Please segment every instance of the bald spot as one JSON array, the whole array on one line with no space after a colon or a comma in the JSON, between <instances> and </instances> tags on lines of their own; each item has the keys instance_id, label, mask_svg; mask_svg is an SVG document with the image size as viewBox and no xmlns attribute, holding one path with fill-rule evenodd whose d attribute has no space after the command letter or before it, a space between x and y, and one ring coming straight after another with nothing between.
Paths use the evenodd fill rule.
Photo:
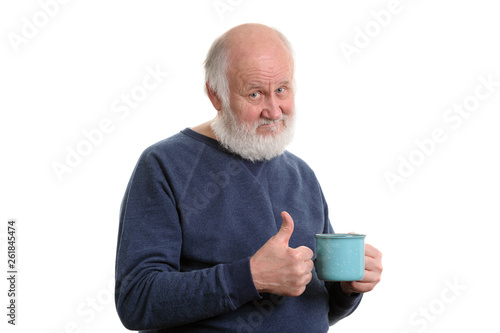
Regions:
<instances>
[{"instance_id":1,"label":"bald spot","mask_svg":"<svg viewBox=\"0 0 500 333\"><path fill-rule=\"evenodd\" d=\"M237 26L227 32L227 39L230 52L230 68L238 67L239 62L258 59L264 57L284 57L293 67L293 57L285 44L273 29L265 25L252 23Z\"/></svg>"}]
</instances>

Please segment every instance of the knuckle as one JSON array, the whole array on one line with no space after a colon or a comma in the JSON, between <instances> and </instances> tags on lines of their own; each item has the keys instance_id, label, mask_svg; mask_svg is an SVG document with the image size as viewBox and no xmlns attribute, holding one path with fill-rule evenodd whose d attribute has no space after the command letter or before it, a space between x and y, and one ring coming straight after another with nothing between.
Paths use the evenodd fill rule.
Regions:
<instances>
[{"instance_id":1,"label":"knuckle","mask_svg":"<svg viewBox=\"0 0 500 333\"><path fill-rule=\"evenodd\" d=\"M303 273L304 273L302 268L298 265L294 265L291 269L292 273L292 275L297 276L303 275Z\"/></svg>"},{"instance_id":2,"label":"knuckle","mask_svg":"<svg viewBox=\"0 0 500 333\"><path fill-rule=\"evenodd\" d=\"M310 259L307 263L307 268L308 272L311 272L314 268L314 262L311 260Z\"/></svg>"},{"instance_id":3,"label":"knuckle","mask_svg":"<svg viewBox=\"0 0 500 333\"><path fill-rule=\"evenodd\" d=\"M297 297L301 295L305 290L305 286L300 286L302 287L295 288L292 290L291 295L293 297Z\"/></svg>"},{"instance_id":4,"label":"knuckle","mask_svg":"<svg viewBox=\"0 0 500 333\"><path fill-rule=\"evenodd\" d=\"M301 255L300 254L298 251L293 251L292 253L291 251L291 256L292 260L296 261L300 260Z\"/></svg>"},{"instance_id":5,"label":"knuckle","mask_svg":"<svg viewBox=\"0 0 500 333\"><path fill-rule=\"evenodd\" d=\"M309 248L305 246L301 246L296 249L300 254L302 256L307 258L311 258L313 255L314 254L312 250Z\"/></svg>"}]
</instances>

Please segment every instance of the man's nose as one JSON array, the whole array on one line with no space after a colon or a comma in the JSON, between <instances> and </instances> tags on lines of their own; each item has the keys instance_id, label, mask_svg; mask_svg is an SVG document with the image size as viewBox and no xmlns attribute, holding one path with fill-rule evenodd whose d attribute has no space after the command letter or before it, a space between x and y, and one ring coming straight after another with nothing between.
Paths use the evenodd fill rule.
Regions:
<instances>
[{"instance_id":1,"label":"man's nose","mask_svg":"<svg viewBox=\"0 0 500 333\"><path fill-rule=\"evenodd\" d=\"M264 103L262 112L261 116L267 119L276 120L281 118L282 116L282 111L277 100L275 96L267 96Z\"/></svg>"}]
</instances>

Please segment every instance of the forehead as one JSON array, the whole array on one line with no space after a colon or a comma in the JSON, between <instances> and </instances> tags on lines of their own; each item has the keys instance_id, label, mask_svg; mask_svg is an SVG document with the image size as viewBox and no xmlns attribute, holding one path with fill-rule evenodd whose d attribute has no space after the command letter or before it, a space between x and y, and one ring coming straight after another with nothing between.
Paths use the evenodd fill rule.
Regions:
<instances>
[{"instance_id":1,"label":"forehead","mask_svg":"<svg viewBox=\"0 0 500 333\"><path fill-rule=\"evenodd\" d=\"M241 57L235 58L232 59L228 74L229 81L234 84L249 86L257 86L266 85L270 83L281 84L291 82L293 79L293 63L292 58L282 53L273 53L261 55L247 54Z\"/></svg>"}]
</instances>

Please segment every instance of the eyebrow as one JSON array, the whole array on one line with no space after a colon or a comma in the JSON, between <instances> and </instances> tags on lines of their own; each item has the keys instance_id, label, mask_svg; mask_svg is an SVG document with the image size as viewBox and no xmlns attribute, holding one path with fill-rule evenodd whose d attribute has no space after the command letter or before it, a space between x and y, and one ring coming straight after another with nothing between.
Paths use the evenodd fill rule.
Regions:
<instances>
[{"instance_id":1,"label":"eyebrow","mask_svg":"<svg viewBox=\"0 0 500 333\"><path fill-rule=\"evenodd\" d=\"M247 86L250 90L251 89L259 88L265 85L260 82L252 82ZM284 80L280 82L279 81L278 86L288 86L290 85L290 81L288 80Z\"/></svg>"}]
</instances>

